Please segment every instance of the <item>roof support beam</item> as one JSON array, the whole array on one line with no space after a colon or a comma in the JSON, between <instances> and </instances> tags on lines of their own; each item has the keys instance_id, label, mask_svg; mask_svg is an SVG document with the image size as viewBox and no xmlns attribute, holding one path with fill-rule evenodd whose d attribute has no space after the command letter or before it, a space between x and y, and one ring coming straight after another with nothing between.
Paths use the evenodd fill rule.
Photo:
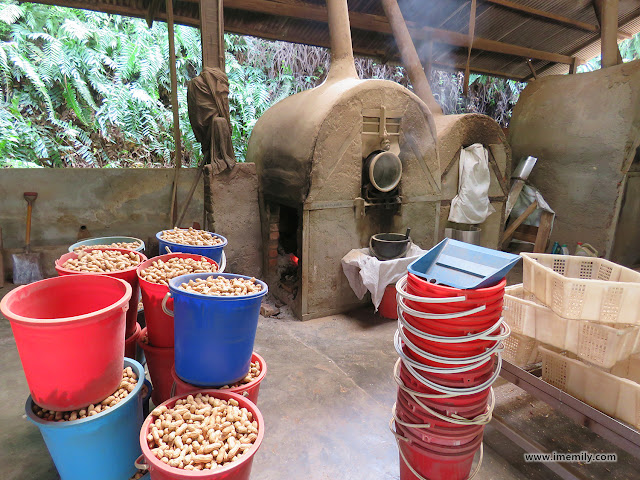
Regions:
<instances>
[{"instance_id":1,"label":"roof support beam","mask_svg":"<svg viewBox=\"0 0 640 480\"><path fill-rule=\"evenodd\" d=\"M464 72L463 85L463 95L466 97L468 94L469 84L471 55L475 34L476 13L477 7L477 0L471 0L469 24L468 37L469 44L466 63Z\"/></svg>"},{"instance_id":2,"label":"roof support beam","mask_svg":"<svg viewBox=\"0 0 640 480\"><path fill-rule=\"evenodd\" d=\"M161 2L161 0L151 0L146 16L146 20L149 28L151 28L153 24L153 22L157 15Z\"/></svg>"},{"instance_id":3,"label":"roof support beam","mask_svg":"<svg viewBox=\"0 0 640 480\"><path fill-rule=\"evenodd\" d=\"M315 21L327 23L327 12L325 7L308 4L293 3L289 1L259 0L224 0L225 8L237 9ZM473 43L474 49L547 61L557 63L571 64L572 60L570 56L563 55L481 38L476 38ZM432 39L434 42L462 48L469 48L468 34L427 27L419 27L414 24L406 22L413 39L426 40ZM392 33L388 20L383 16L354 12L350 12L350 20L352 28L388 34Z\"/></svg>"},{"instance_id":4,"label":"roof support beam","mask_svg":"<svg viewBox=\"0 0 640 480\"><path fill-rule=\"evenodd\" d=\"M224 24L222 0L204 0L200 2L200 27L202 43L202 59L203 69L207 67L213 67L220 68L225 71L225 65Z\"/></svg>"}]
</instances>

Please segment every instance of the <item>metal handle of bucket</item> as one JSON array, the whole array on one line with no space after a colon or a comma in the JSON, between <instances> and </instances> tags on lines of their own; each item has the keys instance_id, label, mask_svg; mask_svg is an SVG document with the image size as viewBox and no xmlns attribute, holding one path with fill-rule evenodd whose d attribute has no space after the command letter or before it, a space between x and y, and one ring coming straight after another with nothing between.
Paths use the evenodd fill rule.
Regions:
<instances>
[{"instance_id":1,"label":"metal handle of bucket","mask_svg":"<svg viewBox=\"0 0 640 480\"><path fill-rule=\"evenodd\" d=\"M396 439L397 444L399 452L405 464L413 474L418 480L429 480L414 469L409 462L405 456L400 446L400 440L411 444L411 441L405 437L397 433L395 430L394 418L392 417L389 423L389 429ZM474 470L466 480L472 480L478 473L482 464L483 458L483 444L481 441L479 451L479 459L475 469Z\"/></svg>"},{"instance_id":2,"label":"metal handle of bucket","mask_svg":"<svg viewBox=\"0 0 640 480\"><path fill-rule=\"evenodd\" d=\"M398 311L405 311L415 317L434 320L441 319L449 319L460 318L484 311L486 309L486 305L482 305L473 309L460 312L450 313L443 313L439 314L422 312L407 306L403 298L398 294L396 298L398 307Z\"/></svg>"},{"instance_id":3,"label":"metal handle of bucket","mask_svg":"<svg viewBox=\"0 0 640 480\"><path fill-rule=\"evenodd\" d=\"M167 304L166 304L169 298L171 298L171 292L167 292L163 299L161 304L163 312L167 315L171 317L174 317L174 312L168 309Z\"/></svg>"},{"instance_id":4,"label":"metal handle of bucket","mask_svg":"<svg viewBox=\"0 0 640 480\"><path fill-rule=\"evenodd\" d=\"M399 307L398 312L398 323L413 334L423 339L437 343L457 343L468 342L476 340L499 341L506 340L509 336L511 332L510 328L501 316L497 322L487 329L479 333L470 335L449 337L445 336L432 335L424 332L416 328L406 321L402 312ZM490 334L499 328L504 332L494 335Z\"/></svg>"},{"instance_id":5,"label":"metal handle of bucket","mask_svg":"<svg viewBox=\"0 0 640 480\"><path fill-rule=\"evenodd\" d=\"M225 271L227 261L226 260L226 256L224 250L223 250L219 267L218 272L219 273L224 273L224 269Z\"/></svg>"},{"instance_id":6,"label":"metal handle of bucket","mask_svg":"<svg viewBox=\"0 0 640 480\"><path fill-rule=\"evenodd\" d=\"M406 289L408 282L408 275L404 275L401 279L397 281L396 286L397 295L407 299L413 301L420 303L450 303L466 301L467 297L463 295L454 297L431 297L419 296L408 293Z\"/></svg>"},{"instance_id":7,"label":"metal handle of bucket","mask_svg":"<svg viewBox=\"0 0 640 480\"><path fill-rule=\"evenodd\" d=\"M398 336L408 348L420 356L426 358L431 361L451 365L457 365L466 366L472 363L479 367L488 362L493 354L505 350L500 341L481 354L470 357L459 357L454 358L435 355L421 349L408 339L400 326L396 331L394 340L394 344L398 345ZM435 369L432 373L456 373L453 368L441 367L427 367ZM422 370L428 370L426 368Z\"/></svg>"},{"instance_id":8,"label":"metal handle of bucket","mask_svg":"<svg viewBox=\"0 0 640 480\"><path fill-rule=\"evenodd\" d=\"M455 396L462 395L468 395L478 393L492 385L499 376L502 364L502 358L500 353L497 354L497 366L493 375L487 380L478 386L457 388L447 387L433 382L423 377L413 366L402 359L403 364L408 371L414 376L417 381L430 388L439 392L444 393L451 394Z\"/></svg>"},{"instance_id":9,"label":"metal handle of bucket","mask_svg":"<svg viewBox=\"0 0 640 480\"><path fill-rule=\"evenodd\" d=\"M170 246L165 246L165 249L168 254L169 254L173 253L169 247Z\"/></svg>"},{"instance_id":10,"label":"metal handle of bucket","mask_svg":"<svg viewBox=\"0 0 640 480\"><path fill-rule=\"evenodd\" d=\"M417 396L422 398L437 399L447 399L455 397L459 395L440 393L435 394L419 392L413 390L406 385L400 377L399 373L399 369L402 359L398 358L394 366L394 378L399 388L409 394L413 394Z\"/></svg>"},{"instance_id":11,"label":"metal handle of bucket","mask_svg":"<svg viewBox=\"0 0 640 480\"><path fill-rule=\"evenodd\" d=\"M149 468L148 464L146 463L146 459L142 453L134 462L134 465L137 469L145 471Z\"/></svg>"},{"instance_id":12,"label":"metal handle of bucket","mask_svg":"<svg viewBox=\"0 0 640 480\"><path fill-rule=\"evenodd\" d=\"M405 364L409 364L414 368L421 371L436 374L449 374L464 373L480 367L490 361L493 351L483 354L485 357L470 364L450 368L444 367L434 367L425 365L408 357L403 351L400 339L402 337L398 329L394 336L394 345L397 353L401 357Z\"/></svg>"}]
</instances>

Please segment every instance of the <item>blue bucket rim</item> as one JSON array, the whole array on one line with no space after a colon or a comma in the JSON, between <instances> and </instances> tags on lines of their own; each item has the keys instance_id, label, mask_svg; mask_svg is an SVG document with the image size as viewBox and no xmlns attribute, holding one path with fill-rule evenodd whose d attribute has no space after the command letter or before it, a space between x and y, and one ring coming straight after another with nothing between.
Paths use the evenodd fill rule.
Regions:
<instances>
[{"instance_id":1,"label":"blue bucket rim","mask_svg":"<svg viewBox=\"0 0 640 480\"><path fill-rule=\"evenodd\" d=\"M144 368L140 363L125 356L124 361L124 369L128 366L135 370L138 376L138 381L133 391L129 393L125 399L114 406L95 415L77 420L60 422L43 420L34 413L32 407L34 403L30 394L25 403L25 412L28 420L37 425L42 425L51 428L65 428L74 427L103 417L115 411L134 398L139 395L146 380Z\"/></svg>"},{"instance_id":2,"label":"blue bucket rim","mask_svg":"<svg viewBox=\"0 0 640 480\"><path fill-rule=\"evenodd\" d=\"M117 242L115 241L123 242L123 239L140 242L141 246L134 250L141 252L146 246L144 241L140 238L125 236L107 236L103 237L94 237L85 239L77 242L71 245L68 250L70 253L80 246L85 245L87 241L101 240L105 240L105 244L112 243Z\"/></svg>"},{"instance_id":3,"label":"blue bucket rim","mask_svg":"<svg viewBox=\"0 0 640 480\"><path fill-rule=\"evenodd\" d=\"M169 245L186 247L199 249L200 248L204 249L209 248L224 248L228 244L228 240L223 236L219 234L214 232L206 231L206 232L223 240L223 243L218 245L194 245L182 244L170 241L160 238L160 235L166 230L162 230L156 233L156 238L159 242L163 242ZM181 228L181 230L188 230L188 228ZM179 252L171 252L174 253L181 253ZM171 230L173 229L166 229Z\"/></svg>"},{"instance_id":4,"label":"blue bucket rim","mask_svg":"<svg viewBox=\"0 0 640 480\"><path fill-rule=\"evenodd\" d=\"M228 273L209 273L198 273L186 274L169 280L169 289L172 294L177 293L192 296L195 298L213 298L217 300L230 301L258 298L265 295L268 291L268 285L263 281L257 278L238 274ZM249 280L252 278L262 286L262 290L258 292L247 295L235 296L220 296L208 295L187 291L178 287L177 284L184 283L197 278L206 278L210 276L221 276L225 278L241 278Z\"/></svg>"}]
</instances>

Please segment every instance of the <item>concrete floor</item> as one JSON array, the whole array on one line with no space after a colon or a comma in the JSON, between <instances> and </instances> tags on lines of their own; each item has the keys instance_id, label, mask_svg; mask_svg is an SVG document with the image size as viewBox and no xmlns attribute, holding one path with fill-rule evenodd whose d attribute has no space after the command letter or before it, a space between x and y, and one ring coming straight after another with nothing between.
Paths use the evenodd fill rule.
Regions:
<instances>
[{"instance_id":1,"label":"concrete floor","mask_svg":"<svg viewBox=\"0 0 640 480\"><path fill-rule=\"evenodd\" d=\"M392 371L396 358L392 342L396 323L374 315L372 309L367 308L345 315L337 315L302 323L294 320L284 310L279 318L261 318L255 347L268 363L268 373L261 387L259 405L266 422L266 438L254 461L252 478L263 480L351 480L399 479L397 446L387 426L396 394ZM4 480L53 480L59 478L37 429L24 418L24 404L28 391L9 324L0 319L0 386L0 401L3 407L0 411L0 477ZM586 478L638 479L639 462L616 449L593 433L536 401L515 386L502 381L496 385L498 404L496 412L551 451L618 451L618 464L576 466ZM545 466L523 463L522 450L490 427L485 432L483 465L476 479L556 479Z\"/></svg>"}]
</instances>

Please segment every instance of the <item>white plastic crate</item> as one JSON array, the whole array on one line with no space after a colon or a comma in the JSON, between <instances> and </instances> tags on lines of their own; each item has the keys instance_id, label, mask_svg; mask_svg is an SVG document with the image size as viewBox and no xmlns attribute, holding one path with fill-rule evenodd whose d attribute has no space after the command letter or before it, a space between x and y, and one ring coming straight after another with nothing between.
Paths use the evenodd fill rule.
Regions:
<instances>
[{"instance_id":1,"label":"white plastic crate","mask_svg":"<svg viewBox=\"0 0 640 480\"><path fill-rule=\"evenodd\" d=\"M503 359L519 367L524 367L539 362L541 357L538 351L539 342L532 338L520 335L512 332L510 336L503 342L504 349L502 355Z\"/></svg>"},{"instance_id":2,"label":"white plastic crate","mask_svg":"<svg viewBox=\"0 0 640 480\"><path fill-rule=\"evenodd\" d=\"M640 326L627 326L618 324L606 325L579 320L567 319L559 316L548 307L539 302L532 293L525 292L521 284L506 288L504 298L503 317L513 332L531 337L541 342L577 355L580 359L603 368L611 368L617 363L640 351Z\"/></svg>"},{"instance_id":3,"label":"white plastic crate","mask_svg":"<svg viewBox=\"0 0 640 480\"><path fill-rule=\"evenodd\" d=\"M563 318L586 320L612 324L640 325L640 273L603 259L577 256L522 253L524 263L523 276L524 290L534 294L539 301L548 306L557 314Z\"/></svg>"},{"instance_id":4,"label":"white plastic crate","mask_svg":"<svg viewBox=\"0 0 640 480\"><path fill-rule=\"evenodd\" d=\"M625 378L632 375L631 370L624 371L624 364L617 370L625 375L617 376L588 365L559 353L540 347L543 365L542 372L542 378L546 382L601 411L606 414L630 424L635 428L640 428L640 384L637 383L640 378Z\"/></svg>"}]
</instances>

